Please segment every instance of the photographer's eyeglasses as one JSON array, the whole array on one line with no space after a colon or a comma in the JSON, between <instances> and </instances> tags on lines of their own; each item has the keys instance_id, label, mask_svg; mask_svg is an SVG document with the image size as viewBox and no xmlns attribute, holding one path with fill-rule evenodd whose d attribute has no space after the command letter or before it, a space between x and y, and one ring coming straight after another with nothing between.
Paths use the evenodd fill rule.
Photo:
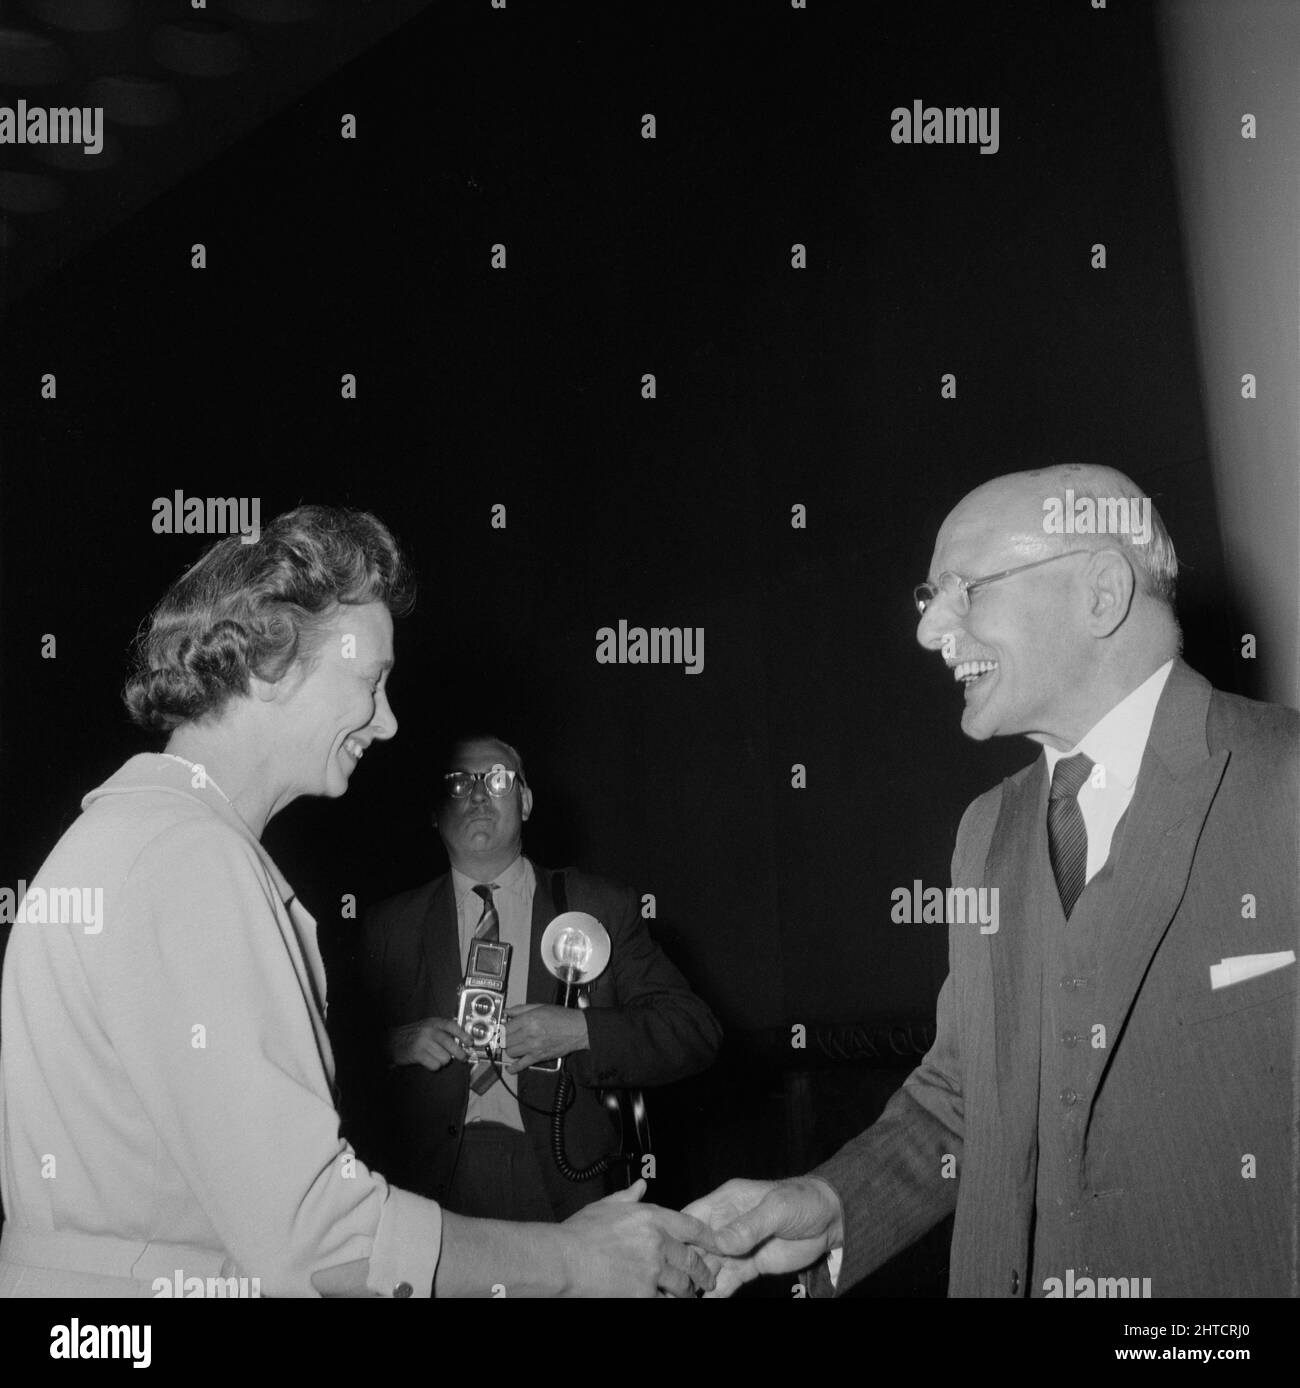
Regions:
<instances>
[{"instance_id":1,"label":"photographer's eyeglasses","mask_svg":"<svg viewBox=\"0 0 1300 1388\"><path fill-rule=\"evenodd\" d=\"M509 794L515 785L517 772L498 764L484 772L453 771L443 775L444 790L451 798L462 799L470 794L476 782L482 781L487 792L492 798L500 798Z\"/></svg>"},{"instance_id":2,"label":"photographer's eyeglasses","mask_svg":"<svg viewBox=\"0 0 1300 1388\"><path fill-rule=\"evenodd\" d=\"M970 610L970 594L979 588L1006 578L1018 573L1074 555L1094 552L1087 550L1076 550L1066 552L975 579L967 580L950 571L941 574L937 584L922 583L913 590L914 603L918 613L923 617L930 606L941 594L950 600L957 615L962 617Z\"/></svg>"}]
</instances>

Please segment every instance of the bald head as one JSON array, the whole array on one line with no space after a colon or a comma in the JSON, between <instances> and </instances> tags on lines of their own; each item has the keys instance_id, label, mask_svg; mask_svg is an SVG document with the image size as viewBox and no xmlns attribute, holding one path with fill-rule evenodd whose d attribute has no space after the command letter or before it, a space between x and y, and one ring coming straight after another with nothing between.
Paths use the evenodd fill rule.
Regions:
<instances>
[{"instance_id":1,"label":"bald head","mask_svg":"<svg viewBox=\"0 0 1300 1388\"><path fill-rule=\"evenodd\" d=\"M936 585L945 572L972 581L1013 569L1019 571L964 593L941 592L920 620L918 641L940 654L964 685L963 729L974 738L1020 733L1068 749L1100 718L1179 649L1178 630L1171 607L1177 568L1171 543L1148 497L1127 477L1113 469L1072 464L998 477L967 494L944 521L937 539L929 577Z\"/></svg>"},{"instance_id":2,"label":"bald head","mask_svg":"<svg viewBox=\"0 0 1300 1388\"><path fill-rule=\"evenodd\" d=\"M1141 591L1173 609L1178 564L1173 544L1151 500L1129 477L1115 469L1096 465L1066 464L998 477L969 493L944 524L991 532L1001 527L1003 535L1026 561L1071 549L1117 546L1133 566Z\"/></svg>"}]
</instances>

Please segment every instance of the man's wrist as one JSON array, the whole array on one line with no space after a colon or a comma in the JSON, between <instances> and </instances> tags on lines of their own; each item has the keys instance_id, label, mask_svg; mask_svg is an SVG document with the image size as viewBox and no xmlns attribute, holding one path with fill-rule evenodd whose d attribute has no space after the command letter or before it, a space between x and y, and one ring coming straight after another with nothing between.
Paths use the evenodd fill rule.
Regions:
<instances>
[{"instance_id":1,"label":"man's wrist","mask_svg":"<svg viewBox=\"0 0 1300 1388\"><path fill-rule=\"evenodd\" d=\"M828 1252L844 1248L844 1222L843 1207L837 1192L824 1178L809 1176L802 1178L817 1188L828 1210L827 1243Z\"/></svg>"}]
</instances>

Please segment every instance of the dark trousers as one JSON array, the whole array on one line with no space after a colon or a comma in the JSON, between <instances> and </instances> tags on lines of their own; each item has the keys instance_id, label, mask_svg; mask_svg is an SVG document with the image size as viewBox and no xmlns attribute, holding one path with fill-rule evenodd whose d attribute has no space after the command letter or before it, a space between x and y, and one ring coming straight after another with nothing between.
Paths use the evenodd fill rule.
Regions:
<instances>
[{"instance_id":1,"label":"dark trousers","mask_svg":"<svg viewBox=\"0 0 1300 1388\"><path fill-rule=\"evenodd\" d=\"M455 1170L445 1198L440 1202L444 1208L462 1216L533 1222L555 1222L557 1217L550 1201L530 1138L520 1131L496 1123L478 1122L466 1125Z\"/></svg>"}]
</instances>

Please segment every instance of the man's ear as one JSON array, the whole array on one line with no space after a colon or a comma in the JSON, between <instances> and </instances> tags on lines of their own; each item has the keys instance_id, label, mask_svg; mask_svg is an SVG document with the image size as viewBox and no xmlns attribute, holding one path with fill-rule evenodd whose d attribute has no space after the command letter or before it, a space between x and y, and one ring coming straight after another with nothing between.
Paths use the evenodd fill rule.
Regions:
<instances>
[{"instance_id":1,"label":"man's ear","mask_svg":"<svg viewBox=\"0 0 1300 1388\"><path fill-rule=\"evenodd\" d=\"M521 820L526 822L531 814L533 806L533 795L531 789L525 785L522 789L521 794Z\"/></svg>"},{"instance_id":2,"label":"man's ear","mask_svg":"<svg viewBox=\"0 0 1300 1388\"><path fill-rule=\"evenodd\" d=\"M1130 561L1120 550L1107 548L1096 552L1088 566L1089 600L1088 620L1096 635L1108 636L1121 625L1129 614L1136 588L1136 580Z\"/></svg>"}]
</instances>

